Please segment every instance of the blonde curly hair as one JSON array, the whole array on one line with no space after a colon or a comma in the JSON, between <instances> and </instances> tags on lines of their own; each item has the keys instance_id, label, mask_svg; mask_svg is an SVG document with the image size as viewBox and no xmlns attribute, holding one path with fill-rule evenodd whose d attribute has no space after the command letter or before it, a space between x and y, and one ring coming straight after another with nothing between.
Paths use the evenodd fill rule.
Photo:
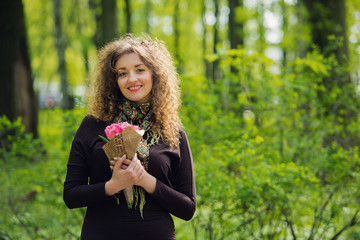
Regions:
<instances>
[{"instance_id":1,"label":"blonde curly hair","mask_svg":"<svg viewBox=\"0 0 360 240\"><path fill-rule=\"evenodd\" d=\"M89 114L102 121L113 122L120 112L118 106L124 98L117 84L117 75L115 65L118 59L124 54L135 53L139 55L141 59L148 68L152 70L153 76L153 84L151 92L152 127L151 131L160 136L163 141L170 146L177 146L179 143L179 127L181 123L178 112L180 104L180 92L178 75L171 56L164 43L157 39L153 39L149 36L137 37L128 34L104 46L98 53L98 64L95 73L95 80L92 85L90 94L89 109Z\"/></svg>"}]
</instances>

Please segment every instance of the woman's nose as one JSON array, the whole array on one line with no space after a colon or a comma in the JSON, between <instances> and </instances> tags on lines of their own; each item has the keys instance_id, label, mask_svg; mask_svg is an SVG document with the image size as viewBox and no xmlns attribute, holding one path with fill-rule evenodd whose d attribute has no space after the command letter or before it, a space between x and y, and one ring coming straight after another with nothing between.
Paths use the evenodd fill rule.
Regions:
<instances>
[{"instance_id":1,"label":"woman's nose","mask_svg":"<svg viewBox=\"0 0 360 240\"><path fill-rule=\"evenodd\" d=\"M130 70L129 77L129 81L136 81L137 80L137 76L135 72L131 71Z\"/></svg>"}]
</instances>

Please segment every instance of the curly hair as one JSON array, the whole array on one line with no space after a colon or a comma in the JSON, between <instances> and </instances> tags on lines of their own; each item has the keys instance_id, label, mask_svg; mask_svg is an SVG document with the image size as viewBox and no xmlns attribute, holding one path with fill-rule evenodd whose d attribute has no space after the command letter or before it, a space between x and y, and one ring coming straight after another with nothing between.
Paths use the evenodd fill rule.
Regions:
<instances>
[{"instance_id":1,"label":"curly hair","mask_svg":"<svg viewBox=\"0 0 360 240\"><path fill-rule=\"evenodd\" d=\"M148 68L152 70L153 75L153 83L150 100L152 113L152 132L160 136L163 141L170 146L177 146L179 143L179 126L181 126L181 121L179 117L178 111L180 104L180 92L178 75L171 56L164 43L157 39L153 39L149 36L137 37L128 34L104 46L98 53L98 64L95 71L95 80L92 85L89 104L89 113L97 119L108 122L113 122L120 112L118 106L124 98L117 84L117 75L115 65L118 59L124 54L135 53L139 55L141 59Z\"/></svg>"}]
</instances>

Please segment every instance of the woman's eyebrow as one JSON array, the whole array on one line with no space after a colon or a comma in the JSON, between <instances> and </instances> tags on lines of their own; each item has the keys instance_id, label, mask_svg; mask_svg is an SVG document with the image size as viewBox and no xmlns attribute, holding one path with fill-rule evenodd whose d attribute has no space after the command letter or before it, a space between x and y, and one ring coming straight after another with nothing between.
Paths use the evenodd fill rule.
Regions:
<instances>
[{"instance_id":1,"label":"woman's eyebrow","mask_svg":"<svg viewBox=\"0 0 360 240\"><path fill-rule=\"evenodd\" d=\"M127 69L125 68L127 67L121 67L117 69L116 70L116 71L123 70ZM141 63L136 65L133 67L138 67L143 65L145 65Z\"/></svg>"}]
</instances>

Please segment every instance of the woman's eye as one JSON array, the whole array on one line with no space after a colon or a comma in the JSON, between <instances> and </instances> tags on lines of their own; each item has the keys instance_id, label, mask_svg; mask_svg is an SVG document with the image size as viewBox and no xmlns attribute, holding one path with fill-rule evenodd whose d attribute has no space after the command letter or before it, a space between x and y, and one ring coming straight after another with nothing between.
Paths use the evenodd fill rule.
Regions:
<instances>
[{"instance_id":1,"label":"woman's eye","mask_svg":"<svg viewBox=\"0 0 360 240\"><path fill-rule=\"evenodd\" d=\"M144 69L139 69L136 71L140 72L144 72L146 70Z\"/></svg>"},{"instance_id":2,"label":"woman's eye","mask_svg":"<svg viewBox=\"0 0 360 240\"><path fill-rule=\"evenodd\" d=\"M126 73L124 72L120 72L119 74L118 72L118 77L122 77L126 75Z\"/></svg>"}]
</instances>

